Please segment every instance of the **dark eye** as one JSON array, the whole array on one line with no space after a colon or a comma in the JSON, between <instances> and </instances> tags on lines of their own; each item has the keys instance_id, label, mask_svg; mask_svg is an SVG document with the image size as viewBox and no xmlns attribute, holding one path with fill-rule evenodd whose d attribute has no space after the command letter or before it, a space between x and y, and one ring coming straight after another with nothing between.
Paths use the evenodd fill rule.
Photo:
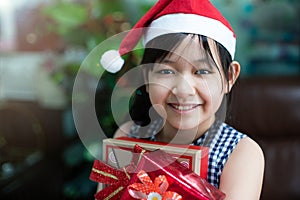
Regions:
<instances>
[{"instance_id":1,"label":"dark eye","mask_svg":"<svg viewBox=\"0 0 300 200\"><path fill-rule=\"evenodd\" d=\"M198 75L202 75L209 74L212 72L206 69L198 69L200 70L196 70L195 74Z\"/></svg>"},{"instance_id":2,"label":"dark eye","mask_svg":"<svg viewBox=\"0 0 300 200\"><path fill-rule=\"evenodd\" d=\"M168 69L162 69L164 70L159 70L158 73L163 74L174 74L176 73L172 70Z\"/></svg>"}]
</instances>

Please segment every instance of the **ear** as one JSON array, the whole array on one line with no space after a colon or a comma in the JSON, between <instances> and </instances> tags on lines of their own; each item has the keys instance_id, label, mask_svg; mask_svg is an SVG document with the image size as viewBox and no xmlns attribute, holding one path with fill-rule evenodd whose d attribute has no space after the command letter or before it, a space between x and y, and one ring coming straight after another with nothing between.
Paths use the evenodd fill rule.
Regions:
<instances>
[{"instance_id":1,"label":"ear","mask_svg":"<svg viewBox=\"0 0 300 200\"><path fill-rule=\"evenodd\" d=\"M240 72L240 65L237 61L233 61L230 65L228 71L229 69L228 74L228 87L226 93L229 93L234 85L236 81L239 76Z\"/></svg>"}]
</instances>

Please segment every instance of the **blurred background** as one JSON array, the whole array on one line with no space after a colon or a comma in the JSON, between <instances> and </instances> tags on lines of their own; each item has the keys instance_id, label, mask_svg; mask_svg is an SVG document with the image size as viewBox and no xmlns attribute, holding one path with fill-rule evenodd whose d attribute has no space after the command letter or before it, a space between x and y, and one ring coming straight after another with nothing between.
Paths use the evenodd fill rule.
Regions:
<instances>
[{"instance_id":1,"label":"blurred background","mask_svg":"<svg viewBox=\"0 0 300 200\"><path fill-rule=\"evenodd\" d=\"M82 144L79 138L74 124L71 105L72 101L72 90L74 79L81 64L88 54L100 43L108 37L131 28L138 19L154 4L156 0L8 0L0 0L0 199L33 199L37 198L50 199L93 199L97 184L88 179L92 164L94 159ZM236 58L242 65L241 79L249 80L253 78L278 80L282 79L292 79L299 86L300 76L299 27L300 13L300 5L299 0L211 0L229 20L236 32L237 38L237 51ZM105 73L98 84L96 98L96 109L102 125L107 136L111 138L117 127L111 115L109 97L117 78L110 74ZM97 74L92 67L85 71L87 82L94 81ZM133 52L128 59L131 64L137 64L140 58L140 52ZM293 95L299 100L299 87L293 89ZM299 156L299 143L297 143L295 156ZM295 122L299 122L299 112L298 118ZM98 148L101 149L100 140ZM299 190L295 189L299 196Z\"/></svg>"}]
</instances>

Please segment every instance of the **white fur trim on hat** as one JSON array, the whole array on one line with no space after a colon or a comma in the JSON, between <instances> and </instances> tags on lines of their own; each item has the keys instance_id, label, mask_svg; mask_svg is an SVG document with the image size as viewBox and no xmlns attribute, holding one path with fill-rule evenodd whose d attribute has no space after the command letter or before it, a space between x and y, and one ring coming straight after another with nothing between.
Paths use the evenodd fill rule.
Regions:
<instances>
[{"instance_id":1,"label":"white fur trim on hat","mask_svg":"<svg viewBox=\"0 0 300 200\"><path fill-rule=\"evenodd\" d=\"M103 68L112 73L116 73L117 72L121 69L124 64L124 59L120 56L119 51L115 50L108 50L110 51L106 51L101 57L100 62L103 67Z\"/></svg>"},{"instance_id":2,"label":"white fur trim on hat","mask_svg":"<svg viewBox=\"0 0 300 200\"><path fill-rule=\"evenodd\" d=\"M206 36L218 42L224 46L228 51L233 59L234 59L236 40L234 33L226 26L224 24L217 20L210 18L194 14L175 13L177 14L170 14L162 16L152 22L144 35L144 45L148 42L158 36L170 33L190 33L202 35Z\"/></svg>"}]
</instances>

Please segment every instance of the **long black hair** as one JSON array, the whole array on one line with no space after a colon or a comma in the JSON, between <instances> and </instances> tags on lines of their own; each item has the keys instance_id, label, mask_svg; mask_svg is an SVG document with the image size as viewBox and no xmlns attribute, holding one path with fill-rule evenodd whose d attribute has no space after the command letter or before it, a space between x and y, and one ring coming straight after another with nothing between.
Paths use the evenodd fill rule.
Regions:
<instances>
[{"instance_id":1,"label":"long black hair","mask_svg":"<svg viewBox=\"0 0 300 200\"><path fill-rule=\"evenodd\" d=\"M163 35L155 38L147 43L141 62L141 65L147 66L147 70L151 70L153 64L163 59L183 41L187 36L192 34L178 33L171 33L169 34ZM148 125L151 121L149 114L149 110L152 106L149 96L146 90L146 86L143 85L136 90L130 110L130 114L131 118L135 123L139 125L144 126ZM228 83L229 77L229 69L232 59L229 53L222 45L215 41L221 64L225 77ZM213 58L213 55L206 36L198 35L193 35L193 37L199 37L199 41L201 41L205 52L208 56L210 56L217 66L216 62ZM227 94L224 99L226 102L226 106L229 107L230 99L230 94ZM155 117L160 118L160 116L156 112L151 118ZM228 109L225 110L228 112Z\"/></svg>"}]
</instances>

